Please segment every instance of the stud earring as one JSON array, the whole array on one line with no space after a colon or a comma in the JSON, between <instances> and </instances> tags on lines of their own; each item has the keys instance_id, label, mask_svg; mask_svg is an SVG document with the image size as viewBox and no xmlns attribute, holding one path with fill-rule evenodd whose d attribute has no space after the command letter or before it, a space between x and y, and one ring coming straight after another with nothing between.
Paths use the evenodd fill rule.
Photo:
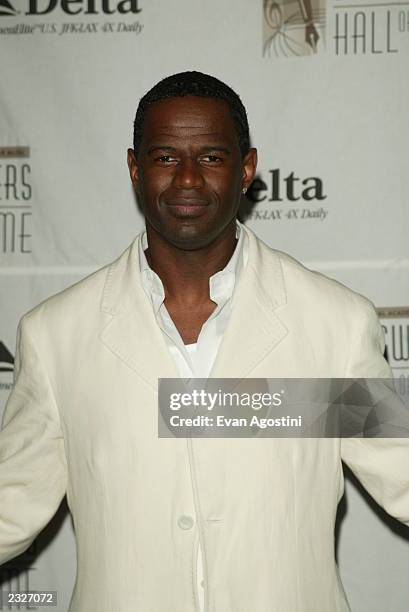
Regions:
<instances>
[{"instance_id":1,"label":"stud earring","mask_svg":"<svg viewBox=\"0 0 409 612\"><path fill-rule=\"evenodd\" d=\"M242 194L246 194L247 190L247 188L245 187L243 188L242 189Z\"/></svg>"}]
</instances>

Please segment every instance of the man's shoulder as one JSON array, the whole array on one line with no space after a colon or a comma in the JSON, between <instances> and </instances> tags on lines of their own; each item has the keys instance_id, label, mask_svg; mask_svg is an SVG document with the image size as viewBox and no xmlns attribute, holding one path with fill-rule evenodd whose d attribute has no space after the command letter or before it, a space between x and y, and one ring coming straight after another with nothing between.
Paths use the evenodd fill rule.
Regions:
<instances>
[{"instance_id":1,"label":"man's shoulder","mask_svg":"<svg viewBox=\"0 0 409 612\"><path fill-rule=\"evenodd\" d=\"M368 298L337 280L326 275L321 272L311 269L289 254L272 248L259 239L264 257L274 260L279 267L281 272L286 304L290 307L298 308L300 312L314 312L320 316L327 315L333 317L335 313L341 312L354 316L363 316L372 315L374 311L374 306Z\"/></svg>"},{"instance_id":2,"label":"man's shoulder","mask_svg":"<svg viewBox=\"0 0 409 612\"><path fill-rule=\"evenodd\" d=\"M317 357L317 346L328 351L328 359L333 359L333 349L335 346L338 356L347 355L348 369L345 365L347 375L360 376L389 377L390 371L382 355L384 351L384 337L375 307L369 299L339 282L321 273L308 268L288 254L268 247L264 255L279 262L285 289L285 299L278 313L281 320L292 332L303 338L310 337L313 354ZM338 364L334 371L338 372Z\"/></svg>"},{"instance_id":3,"label":"man's shoulder","mask_svg":"<svg viewBox=\"0 0 409 612\"><path fill-rule=\"evenodd\" d=\"M308 289L311 295L318 297L336 301L340 300L344 303L357 303L362 305L371 303L366 297L337 280L323 273L308 267L293 257L286 253L280 251L276 253L280 260L283 269L283 273L289 290L298 294L302 288Z\"/></svg>"},{"instance_id":4,"label":"man's shoulder","mask_svg":"<svg viewBox=\"0 0 409 612\"><path fill-rule=\"evenodd\" d=\"M79 324L85 319L93 320L102 308L105 292L109 283L110 277L115 270L125 265L135 240L116 259L101 267L85 277L60 291L48 297L26 313L22 318L25 322L34 322L45 318L48 324L57 323L68 324L71 320Z\"/></svg>"}]
</instances>

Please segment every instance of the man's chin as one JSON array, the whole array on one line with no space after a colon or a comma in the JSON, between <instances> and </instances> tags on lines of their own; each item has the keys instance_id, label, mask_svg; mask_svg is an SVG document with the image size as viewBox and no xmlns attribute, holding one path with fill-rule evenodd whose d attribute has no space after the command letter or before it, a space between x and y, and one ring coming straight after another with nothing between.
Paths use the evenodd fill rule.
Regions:
<instances>
[{"instance_id":1,"label":"man's chin","mask_svg":"<svg viewBox=\"0 0 409 612\"><path fill-rule=\"evenodd\" d=\"M211 244L217 236L206 228L196 226L194 223L182 223L184 224L175 231L167 234L164 238L174 246L180 249L190 251L201 249Z\"/></svg>"}]
</instances>

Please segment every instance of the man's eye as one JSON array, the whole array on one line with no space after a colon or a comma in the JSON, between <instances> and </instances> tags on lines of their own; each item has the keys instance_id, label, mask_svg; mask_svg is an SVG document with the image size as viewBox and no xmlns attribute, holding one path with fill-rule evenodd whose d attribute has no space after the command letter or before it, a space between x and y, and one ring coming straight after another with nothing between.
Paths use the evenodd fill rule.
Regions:
<instances>
[{"instance_id":1,"label":"man's eye","mask_svg":"<svg viewBox=\"0 0 409 612\"><path fill-rule=\"evenodd\" d=\"M154 160L163 163L171 163L176 161L175 158L168 155L163 155L158 157Z\"/></svg>"},{"instance_id":2,"label":"man's eye","mask_svg":"<svg viewBox=\"0 0 409 612\"><path fill-rule=\"evenodd\" d=\"M202 157L202 160L206 162L215 163L222 161L220 157L215 155L206 155Z\"/></svg>"}]
</instances>

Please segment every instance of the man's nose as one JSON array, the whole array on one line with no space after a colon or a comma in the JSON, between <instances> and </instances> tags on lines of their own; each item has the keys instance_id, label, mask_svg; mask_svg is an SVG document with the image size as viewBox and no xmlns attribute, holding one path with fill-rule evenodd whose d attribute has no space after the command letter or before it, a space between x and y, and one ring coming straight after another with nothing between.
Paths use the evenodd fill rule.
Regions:
<instances>
[{"instance_id":1,"label":"man's nose","mask_svg":"<svg viewBox=\"0 0 409 612\"><path fill-rule=\"evenodd\" d=\"M194 189L201 188L204 184L202 173L202 169L199 162L190 158L180 160L176 167L174 178L174 186L179 189Z\"/></svg>"}]
</instances>

